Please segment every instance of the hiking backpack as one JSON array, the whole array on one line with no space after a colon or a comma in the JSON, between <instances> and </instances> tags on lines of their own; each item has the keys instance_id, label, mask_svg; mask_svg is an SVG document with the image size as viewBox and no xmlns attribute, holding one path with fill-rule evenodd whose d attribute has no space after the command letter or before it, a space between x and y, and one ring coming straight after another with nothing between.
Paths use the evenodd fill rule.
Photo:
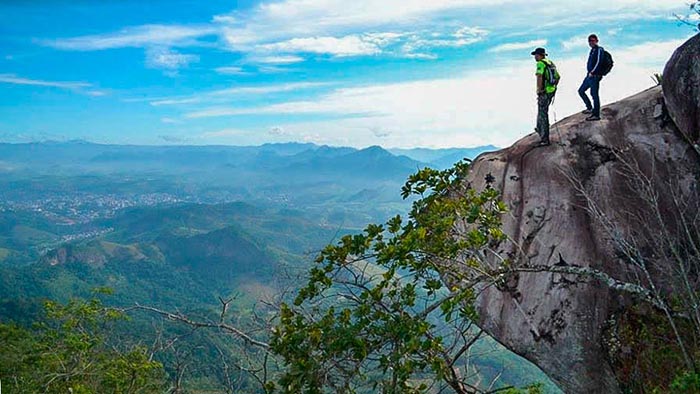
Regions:
<instances>
[{"instance_id":1,"label":"hiking backpack","mask_svg":"<svg viewBox=\"0 0 700 394\"><path fill-rule=\"evenodd\" d=\"M557 70L556 66L551 60L547 62L543 62L545 65L545 79L549 84L551 86L557 86L560 80L560 75Z\"/></svg>"},{"instance_id":2,"label":"hiking backpack","mask_svg":"<svg viewBox=\"0 0 700 394\"><path fill-rule=\"evenodd\" d=\"M601 59L600 71L600 75L603 76L609 74L612 69L614 65L614 62L611 54L603 48L601 48L603 52Z\"/></svg>"}]
</instances>

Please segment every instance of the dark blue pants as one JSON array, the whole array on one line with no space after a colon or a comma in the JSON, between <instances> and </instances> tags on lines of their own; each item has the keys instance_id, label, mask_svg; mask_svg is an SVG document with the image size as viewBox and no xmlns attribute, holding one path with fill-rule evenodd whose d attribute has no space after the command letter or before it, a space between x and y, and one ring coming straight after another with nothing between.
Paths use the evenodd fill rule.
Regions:
<instances>
[{"instance_id":1,"label":"dark blue pants","mask_svg":"<svg viewBox=\"0 0 700 394\"><path fill-rule=\"evenodd\" d=\"M580 96L583 100L588 110L592 110L592 114L596 116L600 116L600 104L599 91L601 76L587 76L584 80L581 86L578 91ZM585 92L590 89L593 101L593 105Z\"/></svg>"}]
</instances>

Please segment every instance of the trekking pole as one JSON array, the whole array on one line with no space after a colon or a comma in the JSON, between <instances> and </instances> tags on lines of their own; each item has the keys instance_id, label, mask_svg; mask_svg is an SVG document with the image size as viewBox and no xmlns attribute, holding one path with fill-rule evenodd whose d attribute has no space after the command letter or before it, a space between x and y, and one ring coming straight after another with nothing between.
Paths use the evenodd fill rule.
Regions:
<instances>
[{"instance_id":1,"label":"trekking pole","mask_svg":"<svg viewBox=\"0 0 700 394\"><path fill-rule=\"evenodd\" d=\"M554 127L558 137L559 141L558 145L565 147L566 145L563 141L561 137L561 133L560 133L557 119L556 110L554 105L556 96L552 99L552 101L551 105L553 114L554 122Z\"/></svg>"}]
</instances>

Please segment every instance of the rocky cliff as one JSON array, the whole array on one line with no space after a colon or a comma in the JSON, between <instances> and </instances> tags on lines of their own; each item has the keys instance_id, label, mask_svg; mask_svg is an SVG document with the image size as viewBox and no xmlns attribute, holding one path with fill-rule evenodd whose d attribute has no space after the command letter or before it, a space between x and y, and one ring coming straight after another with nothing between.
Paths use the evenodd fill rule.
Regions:
<instances>
[{"instance_id":1,"label":"rocky cliff","mask_svg":"<svg viewBox=\"0 0 700 394\"><path fill-rule=\"evenodd\" d=\"M664 70L663 77L663 89L666 102L671 117L683 135L690 142L696 145L700 144L700 34L694 37L675 51Z\"/></svg>"},{"instance_id":2,"label":"rocky cliff","mask_svg":"<svg viewBox=\"0 0 700 394\"><path fill-rule=\"evenodd\" d=\"M664 258L655 252L654 227L674 228L671 222L679 220L678 201L686 208L698 207L698 182L700 175L700 155L692 148L700 129L700 63L698 55L700 40L699 36L690 40L674 54L664 73L665 86L653 88L603 108L601 122L586 122L583 115L574 115L553 126L551 147L535 148L538 137L531 134L504 150L482 155L474 161L468 181L478 189L485 186L485 177L492 176L510 210L504 221L504 229L511 240L500 245L499 252L519 266L579 267L597 270L623 282L648 285L639 269L630 260L631 249L662 269L650 269L651 275L661 275ZM644 303L627 292L614 289L604 281L568 274L542 272L513 274L500 286L487 287L478 300L482 327L504 345L538 365L567 393L621 393L619 369L615 361L615 352L623 351L611 344L610 332L620 311ZM627 246L623 243L633 239L636 244Z\"/></svg>"}]
</instances>

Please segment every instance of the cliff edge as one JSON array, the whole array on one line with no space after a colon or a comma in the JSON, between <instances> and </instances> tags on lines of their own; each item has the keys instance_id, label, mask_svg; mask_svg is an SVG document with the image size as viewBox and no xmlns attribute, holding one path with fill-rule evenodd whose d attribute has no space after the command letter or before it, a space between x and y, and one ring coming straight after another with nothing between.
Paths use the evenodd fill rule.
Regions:
<instances>
[{"instance_id":1,"label":"cliff edge","mask_svg":"<svg viewBox=\"0 0 700 394\"><path fill-rule=\"evenodd\" d=\"M499 246L499 253L520 266L573 266L595 269L623 282L647 285L642 273L631 261L624 242L634 239L633 248L660 269L650 269L651 275L662 275L663 255L654 252L656 227L674 229L673 222L679 221L679 200L685 208L699 207L700 154L692 147L698 139L700 120L700 56L700 36L696 36L678 49L666 68L664 87L655 87L603 108L601 122L586 122L581 114L573 115L551 127L552 146L535 148L538 137L533 134L500 151L481 155L474 162L467 182L478 189L483 188L489 173L495 180L492 185L500 190L510 212L504 219L504 230L510 239ZM616 319L623 310L645 303L626 292L615 290L603 281L566 274L542 272L513 274L502 285L486 288L478 299L481 326L505 346L535 363L568 393L621 393L619 358L635 356L614 343Z\"/></svg>"}]
</instances>

